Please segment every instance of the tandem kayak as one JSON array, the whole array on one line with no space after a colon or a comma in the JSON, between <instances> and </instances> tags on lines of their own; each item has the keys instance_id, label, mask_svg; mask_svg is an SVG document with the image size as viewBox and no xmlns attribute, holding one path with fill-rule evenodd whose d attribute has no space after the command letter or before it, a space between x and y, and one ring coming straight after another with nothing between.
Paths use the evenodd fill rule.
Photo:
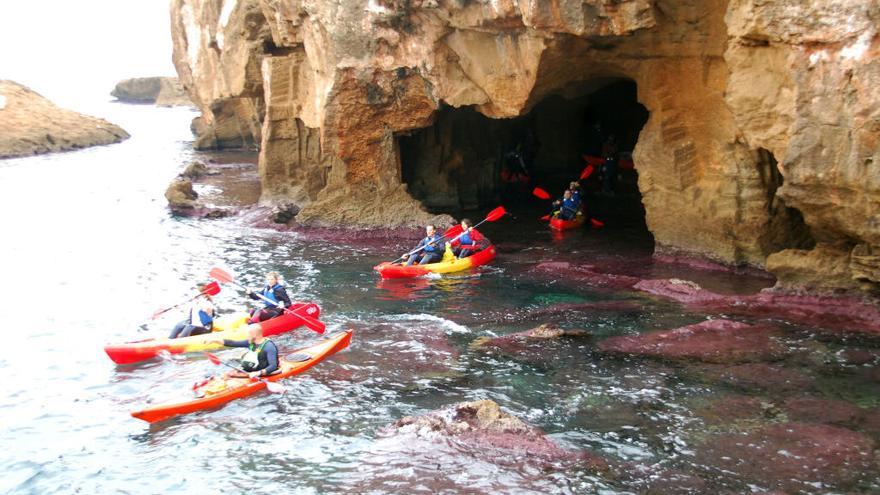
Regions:
<instances>
[{"instance_id":1,"label":"tandem kayak","mask_svg":"<svg viewBox=\"0 0 880 495\"><path fill-rule=\"evenodd\" d=\"M561 231L579 228L584 224L585 220L585 216L580 213L578 213L575 219L571 220L563 220L555 217L551 218L549 222L550 228L556 230Z\"/></svg>"},{"instance_id":2,"label":"tandem kayak","mask_svg":"<svg viewBox=\"0 0 880 495\"><path fill-rule=\"evenodd\" d=\"M230 378L222 375L217 376L198 386L194 391L198 395L204 395L196 399L182 402L163 404L130 413L133 417L152 423L202 410L218 407L233 400L251 395L267 387L265 381L246 378ZM347 330L309 347L299 349L290 354L291 359L280 359L280 372L266 377L265 380L276 381L302 373L331 355L349 346L353 330Z\"/></svg>"},{"instance_id":3,"label":"tandem kayak","mask_svg":"<svg viewBox=\"0 0 880 495\"><path fill-rule=\"evenodd\" d=\"M386 279L395 278L406 278L422 276L432 273L440 274L457 272L489 263L496 255L496 250L492 244L483 249L466 258L456 259L423 265L412 265L408 266L401 264L393 264L389 262L384 262L374 267L374 270L378 272L382 278Z\"/></svg>"},{"instance_id":4,"label":"tandem kayak","mask_svg":"<svg viewBox=\"0 0 880 495\"><path fill-rule=\"evenodd\" d=\"M131 364L157 357L161 353L177 354L219 349L224 346L209 341L219 336L229 340L242 340L247 338L247 321L249 317L246 312L219 317L215 320L212 333L175 339L163 338L155 338L119 344L109 344L104 347L105 353L117 364ZM293 330L303 325L303 320L292 314L285 313L277 317L258 323L262 328L263 336L272 336ZM320 314L320 309L315 303L294 303L288 309L316 319Z\"/></svg>"}]
</instances>

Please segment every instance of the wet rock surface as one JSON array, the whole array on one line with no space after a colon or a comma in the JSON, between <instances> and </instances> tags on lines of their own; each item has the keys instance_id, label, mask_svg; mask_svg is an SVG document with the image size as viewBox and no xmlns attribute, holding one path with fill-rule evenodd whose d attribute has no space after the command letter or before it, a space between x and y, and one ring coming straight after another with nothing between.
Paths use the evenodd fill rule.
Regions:
<instances>
[{"instance_id":1,"label":"wet rock surface","mask_svg":"<svg viewBox=\"0 0 880 495\"><path fill-rule=\"evenodd\" d=\"M751 392L755 391L783 396L799 392L812 390L815 384L815 380L811 376L796 370L765 363L748 363L731 366L714 365L705 365L689 369L687 373L693 373L695 377L711 382L722 384L732 388Z\"/></svg>"},{"instance_id":2,"label":"wet rock surface","mask_svg":"<svg viewBox=\"0 0 880 495\"><path fill-rule=\"evenodd\" d=\"M118 126L102 119L88 116L58 107L45 98L21 84L6 80L0 80L0 159L79 149L93 146L117 143L128 138L129 134Z\"/></svg>"},{"instance_id":3,"label":"wet rock surface","mask_svg":"<svg viewBox=\"0 0 880 495\"><path fill-rule=\"evenodd\" d=\"M689 307L707 311L754 316L777 317L796 323L801 323L834 331L862 333L874 336L880 336L880 310L874 302L860 298L804 295L767 291L752 295L740 295L730 296L713 293L704 289L694 282L677 279L665 279L663 280L643 280L633 285L636 290L677 301Z\"/></svg>"},{"instance_id":4,"label":"wet rock surface","mask_svg":"<svg viewBox=\"0 0 880 495\"><path fill-rule=\"evenodd\" d=\"M724 434L709 437L705 443L698 447L701 456L713 465L747 479L760 479L766 488L811 493L824 486L835 486L839 489L854 488L871 468L874 462L874 441L862 434L839 427L792 422L770 425L753 432Z\"/></svg>"},{"instance_id":5,"label":"wet rock surface","mask_svg":"<svg viewBox=\"0 0 880 495\"><path fill-rule=\"evenodd\" d=\"M598 350L606 353L642 356L670 360L693 360L712 363L736 363L758 361L772 361L786 354L786 349L772 339L774 328L766 326L755 326L728 320L711 320L672 330L646 333L635 336L626 336L614 337L604 340L598 344Z\"/></svg>"},{"instance_id":6,"label":"wet rock surface","mask_svg":"<svg viewBox=\"0 0 880 495\"><path fill-rule=\"evenodd\" d=\"M592 335L588 331L580 329L565 329L549 324L543 324L537 327L524 331L497 337L479 337L470 344L470 349L488 352L498 353L525 358L529 358L540 361L540 357L546 357L548 353L552 355L557 353L550 344L566 339L575 339L579 340L588 338Z\"/></svg>"},{"instance_id":7,"label":"wet rock surface","mask_svg":"<svg viewBox=\"0 0 880 495\"><path fill-rule=\"evenodd\" d=\"M562 261L540 262L531 269L538 276L545 276L564 281L564 283L581 285L589 287L604 289L626 289L634 286L641 280L637 277L597 271L593 265L579 264Z\"/></svg>"}]
</instances>

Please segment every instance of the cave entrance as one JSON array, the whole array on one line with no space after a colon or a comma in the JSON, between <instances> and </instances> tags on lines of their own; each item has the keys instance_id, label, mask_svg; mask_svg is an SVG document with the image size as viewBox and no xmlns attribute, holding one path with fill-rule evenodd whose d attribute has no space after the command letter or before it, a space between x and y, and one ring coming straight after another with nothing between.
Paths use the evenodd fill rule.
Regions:
<instances>
[{"instance_id":1,"label":"cave entrance","mask_svg":"<svg viewBox=\"0 0 880 495\"><path fill-rule=\"evenodd\" d=\"M584 155L601 157L604 141L614 135L619 158L618 176L612 191L604 191L600 178L601 165L597 164L591 177L583 183L591 215L644 225L644 211L637 185L637 167L632 166L632 153L641 130L648 118L648 111L638 102L635 82L627 79L594 79L568 87L539 101L526 115L507 119L493 119L484 116L471 107L455 108L444 106L438 112L433 126L398 136L402 181L407 184L411 194L433 212L472 209L491 205L503 200L507 208L546 208L546 202L538 207L530 193L538 185L555 197L561 195L568 182L576 179L587 164Z\"/></svg>"}]
</instances>

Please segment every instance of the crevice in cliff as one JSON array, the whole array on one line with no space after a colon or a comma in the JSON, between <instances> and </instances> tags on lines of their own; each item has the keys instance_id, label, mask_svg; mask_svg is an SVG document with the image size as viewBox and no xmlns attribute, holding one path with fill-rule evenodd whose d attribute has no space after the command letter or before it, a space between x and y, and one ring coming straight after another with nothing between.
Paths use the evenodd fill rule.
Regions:
<instances>
[{"instance_id":1,"label":"crevice in cliff","mask_svg":"<svg viewBox=\"0 0 880 495\"><path fill-rule=\"evenodd\" d=\"M765 230L758 240L762 252L766 255L786 249L812 249L816 243L808 227L804 221L803 215L798 209L786 206L783 200L775 194L785 181L778 167L778 163L773 154L764 148L760 148L756 151L758 172L764 189L769 220Z\"/></svg>"},{"instance_id":2,"label":"crevice in cliff","mask_svg":"<svg viewBox=\"0 0 880 495\"><path fill-rule=\"evenodd\" d=\"M444 106L438 111L432 127L397 135L402 177L412 196L433 211L476 208L502 200L507 204L517 204L529 199L533 187L539 186L554 195L560 195L569 182L577 178L586 165L584 155L601 156L604 140L613 135L624 166L620 168L617 183L611 185L615 194L601 192L599 164L588 181L584 181L591 213L644 225L644 211L637 185L637 171L632 167L631 154L649 112L636 100L636 85L632 80L603 78L571 84L538 102L525 114L515 118L493 119L480 114L473 107L455 108Z\"/></svg>"}]
</instances>

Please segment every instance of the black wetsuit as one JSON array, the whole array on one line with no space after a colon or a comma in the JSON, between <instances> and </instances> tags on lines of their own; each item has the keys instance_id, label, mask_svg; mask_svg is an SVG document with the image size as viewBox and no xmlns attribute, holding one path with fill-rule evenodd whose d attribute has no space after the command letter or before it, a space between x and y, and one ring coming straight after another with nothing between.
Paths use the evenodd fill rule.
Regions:
<instances>
[{"instance_id":1,"label":"black wetsuit","mask_svg":"<svg viewBox=\"0 0 880 495\"><path fill-rule=\"evenodd\" d=\"M271 374L279 369L279 360L277 348L273 342L267 339L262 346L258 354L258 365L254 367L244 365L243 369L248 372L261 371L263 375L267 375ZM247 340L234 341L232 340L224 340L223 343L225 347L234 347L247 348L251 351L259 349L261 346L253 344Z\"/></svg>"}]
</instances>

